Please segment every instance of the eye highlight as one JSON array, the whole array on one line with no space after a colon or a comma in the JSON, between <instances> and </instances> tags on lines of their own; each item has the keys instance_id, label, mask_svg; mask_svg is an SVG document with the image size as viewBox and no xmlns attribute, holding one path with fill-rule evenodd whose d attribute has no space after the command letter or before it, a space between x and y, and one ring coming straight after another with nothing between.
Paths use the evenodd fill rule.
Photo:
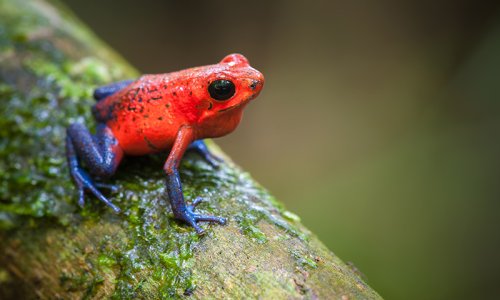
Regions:
<instances>
[{"instance_id":1,"label":"eye highlight","mask_svg":"<svg viewBox=\"0 0 500 300\"><path fill-rule=\"evenodd\" d=\"M216 80L211 83L208 88L208 91L211 97L216 100L222 101L227 100L232 97L235 93L235 87L234 83L228 80L220 79L222 80Z\"/></svg>"}]
</instances>

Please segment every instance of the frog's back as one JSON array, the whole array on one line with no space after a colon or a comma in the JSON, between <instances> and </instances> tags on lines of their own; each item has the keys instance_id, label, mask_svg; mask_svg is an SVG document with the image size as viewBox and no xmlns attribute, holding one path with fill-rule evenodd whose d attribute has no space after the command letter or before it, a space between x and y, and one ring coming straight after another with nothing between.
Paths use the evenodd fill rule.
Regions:
<instances>
[{"instance_id":1,"label":"frog's back","mask_svg":"<svg viewBox=\"0 0 500 300\"><path fill-rule=\"evenodd\" d=\"M169 99L165 94L165 87L162 83L162 75L145 75L129 84L125 87L101 100L94 105L93 110L94 115L97 121L104 123L112 130L120 145L126 154L131 155L140 155L162 151L171 147L175 138L178 128L173 115L168 111L171 105Z\"/></svg>"}]
</instances>

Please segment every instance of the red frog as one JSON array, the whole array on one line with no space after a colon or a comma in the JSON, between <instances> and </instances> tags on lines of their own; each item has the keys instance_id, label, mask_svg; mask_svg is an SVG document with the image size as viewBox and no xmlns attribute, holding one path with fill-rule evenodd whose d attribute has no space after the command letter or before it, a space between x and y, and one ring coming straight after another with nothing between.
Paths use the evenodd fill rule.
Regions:
<instances>
[{"instance_id":1,"label":"red frog","mask_svg":"<svg viewBox=\"0 0 500 300\"><path fill-rule=\"evenodd\" d=\"M225 225L225 218L194 213L195 206L201 202L201 198L196 198L191 205L186 205L183 195L178 169L181 160L185 152L189 150L197 152L212 166L217 166L220 160L209 152L203 139L223 136L233 131L240 122L244 107L260 93L264 83L264 77L260 72L250 66L248 60L240 54L227 55L219 64L192 68L172 73L142 76L136 80L126 80L95 89L94 97L97 101L92 110L98 124L94 135L82 124L77 123L71 124L67 130L66 149L70 172L78 191L80 206L84 205L84 192L88 191L117 212L121 211L97 189L115 187L95 182L81 166L80 161L84 163L90 173L99 178L107 178L114 174L124 155L143 155L171 150L163 168L166 174L166 187L174 216L192 226L199 235L205 232L197 225L198 221L216 222Z\"/></svg>"}]
</instances>

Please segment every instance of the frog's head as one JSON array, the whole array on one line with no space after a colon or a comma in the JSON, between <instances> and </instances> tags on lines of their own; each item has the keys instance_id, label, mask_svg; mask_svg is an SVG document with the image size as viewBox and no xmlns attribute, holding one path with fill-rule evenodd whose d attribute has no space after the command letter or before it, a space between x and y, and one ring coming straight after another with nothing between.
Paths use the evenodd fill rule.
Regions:
<instances>
[{"instance_id":1,"label":"frog's head","mask_svg":"<svg viewBox=\"0 0 500 300\"><path fill-rule=\"evenodd\" d=\"M235 129L241 119L243 108L253 99L258 96L264 84L264 76L258 71L251 67L247 59L242 54L231 54L222 59L220 63L215 65L205 67L203 78L203 82L199 82L204 88L199 90L200 107L203 111L198 122L200 126L200 130L204 132L210 130L210 136L214 137L223 135L228 133Z\"/></svg>"}]
</instances>

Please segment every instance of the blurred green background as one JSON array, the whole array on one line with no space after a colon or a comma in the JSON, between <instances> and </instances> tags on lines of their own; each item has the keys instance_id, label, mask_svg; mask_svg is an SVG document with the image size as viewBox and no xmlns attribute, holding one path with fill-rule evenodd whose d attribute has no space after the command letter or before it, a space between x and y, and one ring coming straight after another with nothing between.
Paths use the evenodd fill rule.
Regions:
<instances>
[{"instance_id":1,"label":"blurred green background","mask_svg":"<svg viewBox=\"0 0 500 300\"><path fill-rule=\"evenodd\" d=\"M343 260L350 261L365 274L369 284L386 299L491 299L500 297L500 219L500 2L455 0L425 1L291 1L132 1L65 0L80 18L143 73L160 73L217 62L228 53L241 52L266 76L266 86L260 97L247 108L244 120L236 132L217 141L226 152L283 202Z\"/></svg>"}]
</instances>

